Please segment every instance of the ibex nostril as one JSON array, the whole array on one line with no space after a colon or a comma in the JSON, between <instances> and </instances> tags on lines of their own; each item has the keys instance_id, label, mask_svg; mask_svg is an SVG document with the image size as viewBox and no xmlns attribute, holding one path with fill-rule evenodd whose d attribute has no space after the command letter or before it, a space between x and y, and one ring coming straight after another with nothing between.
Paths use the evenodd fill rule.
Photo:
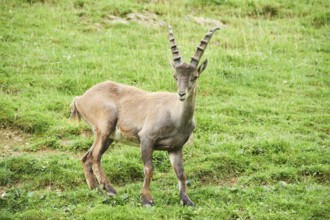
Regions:
<instances>
[{"instance_id":1,"label":"ibex nostril","mask_svg":"<svg viewBox=\"0 0 330 220\"><path fill-rule=\"evenodd\" d=\"M182 97L186 94L183 92L179 92L179 96Z\"/></svg>"}]
</instances>

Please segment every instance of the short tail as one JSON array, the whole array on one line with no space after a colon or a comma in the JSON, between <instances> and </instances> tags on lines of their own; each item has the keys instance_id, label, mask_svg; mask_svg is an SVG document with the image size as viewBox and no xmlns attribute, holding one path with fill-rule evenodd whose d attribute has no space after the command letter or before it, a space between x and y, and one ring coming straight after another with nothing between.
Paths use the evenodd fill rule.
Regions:
<instances>
[{"instance_id":1,"label":"short tail","mask_svg":"<svg viewBox=\"0 0 330 220\"><path fill-rule=\"evenodd\" d=\"M71 107L71 111L70 120L71 122L76 120L76 122L77 120L79 124L80 122L81 117L78 110L76 106L76 102L78 98L79 97L75 97L72 102Z\"/></svg>"}]
</instances>

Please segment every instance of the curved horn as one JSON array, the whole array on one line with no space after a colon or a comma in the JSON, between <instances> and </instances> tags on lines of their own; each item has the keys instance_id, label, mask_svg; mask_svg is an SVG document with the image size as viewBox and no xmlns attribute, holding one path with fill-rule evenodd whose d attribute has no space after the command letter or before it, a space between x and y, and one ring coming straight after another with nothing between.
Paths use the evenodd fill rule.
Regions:
<instances>
[{"instance_id":1,"label":"curved horn","mask_svg":"<svg viewBox=\"0 0 330 220\"><path fill-rule=\"evenodd\" d=\"M170 25L168 25L169 37L170 45L173 57L173 60L175 64L181 64L182 62L181 56L176 44L175 39L173 34L172 29Z\"/></svg>"},{"instance_id":2,"label":"curved horn","mask_svg":"<svg viewBox=\"0 0 330 220\"><path fill-rule=\"evenodd\" d=\"M215 32L221 28L216 27L212 29L205 35L204 39L202 39L199 46L197 46L197 49L195 53L191 58L191 65L192 65L197 68L199 62L210 40Z\"/></svg>"}]
</instances>

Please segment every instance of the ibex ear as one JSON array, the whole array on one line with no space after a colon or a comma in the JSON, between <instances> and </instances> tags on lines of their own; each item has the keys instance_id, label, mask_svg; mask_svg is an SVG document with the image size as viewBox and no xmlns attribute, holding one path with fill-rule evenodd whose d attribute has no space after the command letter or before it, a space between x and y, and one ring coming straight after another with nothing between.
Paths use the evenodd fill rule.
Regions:
<instances>
[{"instance_id":1,"label":"ibex ear","mask_svg":"<svg viewBox=\"0 0 330 220\"><path fill-rule=\"evenodd\" d=\"M205 69L207 67L208 61L209 60L205 59L202 64L198 67L198 73L201 74Z\"/></svg>"}]
</instances>

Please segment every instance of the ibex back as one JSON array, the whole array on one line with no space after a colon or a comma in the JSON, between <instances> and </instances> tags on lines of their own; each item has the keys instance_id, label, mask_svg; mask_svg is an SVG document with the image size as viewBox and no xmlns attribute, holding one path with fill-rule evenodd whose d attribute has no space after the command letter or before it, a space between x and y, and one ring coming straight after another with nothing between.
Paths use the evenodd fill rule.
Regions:
<instances>
[{"instance_id":1,"label":"ibex back","mask_svg":"<svg viewBox=\"0 0 330 220\"><path fill-rule=\"evenodd\" d=\"M185 63L183 62L176 44L171 27L168 27L170 44L173 57L174 77L177 83L178 90L177 93L158 92L147 92L134 87L108 81L96 85L89 89L81 96L75 97L72 104L71 118L79 120L82 116L92 127L95 135L95 139L93 144L87 153L81 159L84 172L88 186L92 189L96 188L100 185L100 190L104 190L110 196L115 195L116 192L105 175L101 167L101 159L102 155L114 140L140 146L144 168L145 177L143 187L141 194L141 200L145 206L152 206L154 203L149 188L153 173L152 154L154 150L164 150L168 151L169 157L176 174L179 184L179 190L180 198L184 205L195 206L186 193L186 176L184 170L182 159L182 150L183 146L189 138L195 127L194 118L195 104L197 88L197 80L202 72L207 67L207 59L198 67L198 63L212 36L218 28L211 29L201 41L195 53L191 58L191 63Z\"/></svg>"}]
</instances>

